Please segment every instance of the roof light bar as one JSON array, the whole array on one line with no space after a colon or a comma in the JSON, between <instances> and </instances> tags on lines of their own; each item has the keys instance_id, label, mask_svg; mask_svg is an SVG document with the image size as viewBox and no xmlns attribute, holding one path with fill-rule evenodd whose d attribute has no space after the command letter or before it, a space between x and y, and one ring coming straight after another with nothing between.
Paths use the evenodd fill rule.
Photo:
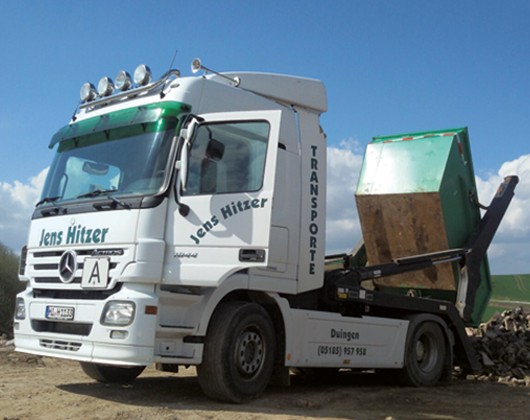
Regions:
<instances>
[{"instance_id":1,"label":"roof light bar","mask_svg":"<svg viewBox=\"0 0 530 420\"><path fill-rule=\"evenodd\" d=\"M180 77L180 71L176 69L169 70L158 80L152 83L152 74L150 69L146 64L141 64L136 68L132 78L128 72L124 70L120 71L116 77L114 82L108 77L104 77L99 80L97 91L94 85L88 82L83 85L80 92L81 103L78 108L82 109L104 104L108 104L112 101L120 100L126 97L134 97L145 92L150 92L159 91L163 99L163 90L165 85L170 79ZM111 95L113 96L107 99Z\"/></svg>"}]
</instances>

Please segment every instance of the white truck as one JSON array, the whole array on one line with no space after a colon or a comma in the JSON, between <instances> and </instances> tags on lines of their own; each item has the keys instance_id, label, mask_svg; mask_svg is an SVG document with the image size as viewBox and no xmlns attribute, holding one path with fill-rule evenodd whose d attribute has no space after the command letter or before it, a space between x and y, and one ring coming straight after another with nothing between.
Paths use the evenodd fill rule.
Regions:
<instances>
[{"instance_id":1,"label":"white truck","mask_svg":"<svg viewBox=\"0 0 530 420\"><path fill-rule=\"evenodd\" d=\"M272 379L287 385L290 369L395 369L408 384L429 386L449 377L454 362L474 370L478 362L463 328L470 321L465 311L473 306L476 272L513 193L517 178L506 179L474 234L459 248L380 262L375 266L366 265L361 253L325 258L326 180L326 139L318 119L327 107L325 90L321 81L299 77L249 72L216 73L195 60L191 69L204 74L182 78L177 69L152 82L150 68L141 64L134 73L134 79L124 70L114 80L103 77L96 88L88 82L82 87L80 104L70 123L54 135L49 146L57 151L33 215L27 244L22 251L19 277L28 287L17 296L14 320L15 345L18 351L79 361L86 374L99 381L127 381L135 379L150 363L165 371L178 372L178 366L196 365L200 386L210 398L239 403L259 396ZM407 295L379 285L374 279L396 273L413 278L422 269L438 264L453 267L458 289L449 299L420 298L409 286Z\"/></svg>"}]
</instances>

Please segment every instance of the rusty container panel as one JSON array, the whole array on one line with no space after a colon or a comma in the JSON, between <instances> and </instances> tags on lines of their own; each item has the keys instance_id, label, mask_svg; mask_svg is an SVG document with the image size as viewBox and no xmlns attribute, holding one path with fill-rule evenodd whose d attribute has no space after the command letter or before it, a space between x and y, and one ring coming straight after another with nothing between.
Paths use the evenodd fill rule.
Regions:
<instances>
[{"instance_id":1,"label":"rusty container panel","mask_svg":"<svg viewBox=\"0 0 530 420\"><path fill-rule=\"evenodd\" d=\"M364 236L366 251L370 265L389 262L397 258L427 253L439 250L449 249L439 195L434 193L423 193L419 194L389 194L383 198L379 196L363 195L357 196L357 204L362 226L374 226ZM382 278L375 281L378 285L394 287L449 290L455 290L455 276L451 265L443 264L414 273L408 273Z\"/></svg>"}]
</instances>

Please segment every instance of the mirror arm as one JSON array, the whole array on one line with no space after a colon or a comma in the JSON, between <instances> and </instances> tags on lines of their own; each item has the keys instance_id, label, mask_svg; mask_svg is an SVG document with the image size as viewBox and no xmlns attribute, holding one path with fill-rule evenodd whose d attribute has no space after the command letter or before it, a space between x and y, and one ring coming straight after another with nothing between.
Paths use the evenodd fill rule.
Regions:
<instances>
[{"instance_id":1,"label":"mirror arm","mask_svg":"<svg viewBox=\"0 0 530 420\"><path fill-rule=\"evenodd\" d=\"M180 192L182 185L181 175L182 173L182 161L178 160L175 164L176 176L174 187L175 199L177 205L180 213L184 218L189 214L190 208L189 206L181 202L181 196ZM181 142L183 139L181 136L179 139L179 144L177 148L178 157L180 160L181 150Z\"/></svg>"},{"instance_id":2,"label":"mirror arm","mask_svg":"<svg viewBox=\"0 0 530 420\"><path fill-rule=\"evenodd\" d=\"M180 176L180 172L179 170L177 177L177 182L175 185L175 200L176 202L181 216L185 217L189 214L190 210L189 206L181 202L180 187Z\"/></svg>"}]
</instances>

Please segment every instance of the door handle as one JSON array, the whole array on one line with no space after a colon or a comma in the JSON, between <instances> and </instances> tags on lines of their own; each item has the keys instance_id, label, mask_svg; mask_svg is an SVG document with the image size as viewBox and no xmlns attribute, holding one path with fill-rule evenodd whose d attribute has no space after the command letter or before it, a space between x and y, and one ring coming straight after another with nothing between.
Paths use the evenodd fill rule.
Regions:
<instances>
[{"instance_id":1,"label":"door handle","mask_svg":"<svg viewBox=\"0 0 530 420\"><path fill-rule=\"evenodd\" d=\"M264 249L240 249L239 252L239 261L244 262L264 262L265 260L265 256L266 254Z\"/></svg>"}]
</instances>

